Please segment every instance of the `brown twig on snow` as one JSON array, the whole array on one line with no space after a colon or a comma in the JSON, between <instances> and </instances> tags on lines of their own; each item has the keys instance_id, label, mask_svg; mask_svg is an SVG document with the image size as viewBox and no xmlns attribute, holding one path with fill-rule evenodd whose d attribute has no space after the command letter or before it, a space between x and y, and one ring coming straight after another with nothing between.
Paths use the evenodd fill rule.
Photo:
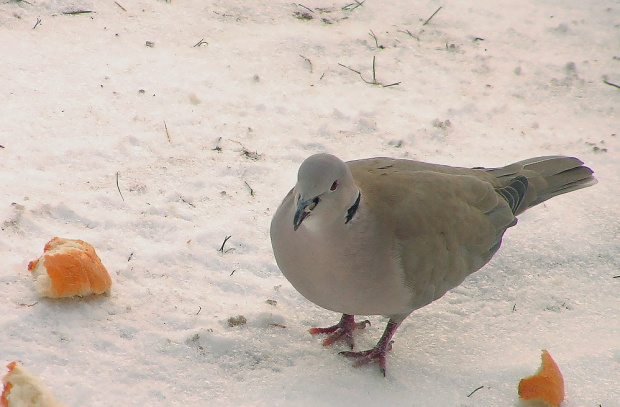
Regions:
<instances>
[{"instance_id":1,"label":"brown twig on snow","mask_svg":"<svg viewBox=\"0 0 620 407\"><path fill-rule=\"evenodd\" d=\"M310 59L300 54L299 56L305 60L309 65L311 75L313 72L313 67L312 63Z\"/></svg>"},{"instance_id":2,"label":"brown twig on snow","mask_svg":"<svg viewBox=\"0 0 620 407\"><path fill-rule=\"evenodd\" d=\"M341 9L345 11L351 11L361 6L365 3L365 0L360 2L361 1L353 0L356 2L348 4L342 7Z\"/></svg>"},{"instance_id":3,"label":"brown twig on snow","mask_svg":"<svg viewBox=\"0 0 620 407\"><path fill-rule=\"evenodd\" d=\"M605 78L603 79L603 83L620 89L620 85L613 83L609 81Z\"/></svg>"},{"instance_id":4,"label":"brown twig on snow","mask_svg":"<svg viewBox=\"0 0 620 407\"><path fill-rule=\"evenodd\" d=\"M94 11L90 10L75 10L77 11L62 12L62 14L67 15L76 15L92 13Z\"/></svg>"},{"instance_id":5,"label":"brown twig on snow","mask_svg":"<svg viewBox=\"0 0 620 407\"><path fill-rule=\"evenodd\" d=\"M121 191L119 184L119 178L120 172L117 171L116 176L116 185L120 195L123 201L124 201L124 198Z\"/></svg>"},{"instance_id":6,"label":"brown twig on snow","mask_svg":"<svg viewBox=\"0 0 620 407\"><path fill-rule=\"evenodd\" d=\"M337 64L339 65L354 72L358 74L364 82L369 83L371 82L366 81L363 77L360 71L358 71L350 67L340 63Z\"/></svg>"},{"instance_id":7,"label":"brown twig on snow","mask_svg":"<svg viewBox=\"0 0 620 407\"><path fill-rule=\"evenodd\" d=\"M311 9L299 3L297 5L301 7L306 9L312 13L313 13L315 12Z\"/></svg>"},{"instance_id":8,"label":"brown twig on snow","mask_svg":"<svg viewBox=\"0 0 620 407\"><path fill-rule=\"evenodd\" d=\"M223 253L224 253L224 247L226 243L232 236L230 235L226 236L225 236L224 240L219 250L217 250Z\"/></svg>"},{"instance_id":9,"label":"brown twig on snow","mask_svg":"<svg viewBox=\"0 0 620 407\"><path fill-rule=\"evenodd\" d=\"M474 393L483 388L485 387L482 385L472 391L469 395L467 395L468 398L472 396Z\"/></svg>"},{"instance_id":10,"label":"brown twig on snow","mask_svg":"<svg viewBox=\"0 0 620 407\"><path fill-rule=\"evenodd\" d=\"M41 19L39 18L38 17L35 25L34 25L32 29L33 29L33 30L37 28L37 26L41 23Z\"/></svg>"},{"instance_id":11,"label":"brown twig on snow","mask_svg":"<svg viewBox=\"0 0 620 407\"><path fill-rule=\"evenodd\" d=\"M423 23L423 26L427 25L434 16L441 10L443 6L441 6Z\"/></svg>"},{"instance_id":12,"label":"brown twig on snow","mask_svg":"<svg viewBox=\"0 0 620 407\"><path fill-rule=\"evenodd\" d=\"M169 142L171 142L171 138L166 124L165 119L164 121L165 131Z\"/></svg>"},{"instance_id":13,"label":"brown twig on snow","mask_svg":"<svg viewBox=\"0 0 620 407\"><path fill-rule=\"evenodd\" d=\"M204 41L204 39L202 39L192 47L198 47L204 44L209 45L208 42Z\"/></svg>"},{"instance_id":14,"label":"brown twig on snow","mask_svg":"<svg viewBox=\"0 0 620 407\"><path fill-rule=\"evenodd\" d=\"M253 197L254 197L254 191L250 185L249 185L247 181L244 181L245 185L249 188L250 195Z\"/></svg>"},{"instance_id":15,"label":"brown twig on snow","mask_svg":"<svg viewBox=\"0 0 620 407\"><path fill-rule=\"evenodd\" d=\"M384 87L389 87L397 85L399 85L401 82L392 83L392 84L385 85L381 83L376 80L375 58L373 55L372 77L372 81L369 81L365 79L361 73L361 72L340 63L337 64L358 74L363 81L368 84L377 85Z\"/></svg>"},{"instance_id":16,"label":"brown twig on snow","mask_svg":"<svg viewBox=\"0 0 620 407\"><path fill-rule=\"evenodd\" d=\"M378 44L378 40L376 36L372 30L371 29L369 35L373 38L375 42L376 48L383 49L386 47Z\"/></svg>"},{"instance_id":17,"label":"brown twig on snow","mask_svg":"<svg viewBox=\"0 0 620 407\"><path fill-rule=\"evenodd\" d=\"M115 1L115 4L119 7L124 11L127 12L127 11L119 2Z\"/></svg>"}]
</instances>

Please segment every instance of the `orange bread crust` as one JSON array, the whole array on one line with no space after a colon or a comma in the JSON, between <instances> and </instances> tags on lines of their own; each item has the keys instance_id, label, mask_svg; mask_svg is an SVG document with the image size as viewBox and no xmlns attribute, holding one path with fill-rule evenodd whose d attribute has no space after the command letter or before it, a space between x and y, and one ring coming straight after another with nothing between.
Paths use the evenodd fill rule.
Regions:
<instances>
[{"instance_id":1,"label":"orange bread crust","mask_svg":"<svg viewBox=\"0 0 620 407\"><path fill-rule=\"evenodd\" d=\"M81 240L67 239L56 237L45 245L43 256L29 263L28 268L37 278L37 289L42 295L54 298L77 296L84 296L92 294L110 293L112 281L109 274L97 255L93 246ZM41 277L44 272L48 275L49 283L45 275Z\"/></svg>"},{"instance_id":2,"label":"orange bread crust","mask_svg":"<svg viewBox=\"0 0 620 407\"><path fill-rule=\"evenodd\" d=\"M40 379L32 375L15 361L7 365L9 372L2 378L3 386L3 392L0 398L0 407L16 407L20 406L37 407L64 407L64 405L58 402L52 394L46 387Z\"/></svg>"},{"instance_id":3,"label":"orange bread crust","mask_svg":"<svg viewBox=\"0 0 620 407\"><path fill-rule=\"evenodd\" d=\"M518 391L520 397L526 400L540 399L552 406L559 406L564 399L565 394L563 377L557 365L547 350L543 350L541 358L542 362L540 369L535 375L524 378L520 381Z\"/></svg>"},{"instance_id":4,"label":"orange bread crust","mask_svg":"<svg viewBox=\"0 0 620 407\"><path fill-rule=\"evenodd\" d=\"M17 364L18 362L14 361L6 365L9 371L3 378L3 391L0 397L0 407L8 407L8 396L12 388L13 384L9 382L9 377L11 373Z\"/></svg>"}]
</instances>

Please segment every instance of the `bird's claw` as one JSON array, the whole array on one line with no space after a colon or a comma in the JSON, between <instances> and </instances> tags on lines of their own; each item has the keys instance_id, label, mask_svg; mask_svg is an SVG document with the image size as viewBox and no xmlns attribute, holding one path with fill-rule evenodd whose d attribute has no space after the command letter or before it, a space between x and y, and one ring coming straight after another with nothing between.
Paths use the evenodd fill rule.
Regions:
<instances>
[{"instance_id":1,"label":"bird's claw","mask_svg":"<svg viewBox=\"0 0 620 407\"><path fill-rule=\"evenodd\" d=\"M339 354L349 358L355 359L353 366L358 367L368 364L376 360L379 364L380 369L384 377L386 376L386 355L388 351L392 348L393 341L391 341L384 347L378 345L371 349L364 351L355 352L351 351L345 351L339 352Z\"/></svg>"},{"instance_id":2,"label":"bird's claw","mask_svg":"<svg viewBox=\"0 0 620 407\"><path fill-rule=\"evenodd\" d=\"M340 340L344 340L352 350L354 347L354 343L353 332L358 329L363 329L368 325L370 325L370 321L366 320L359 322L355 322L353 315L344 314L340 321L335 325L325 328L312 328L308 331L312 334L323 334L325 333L330 334L323 340L323 346L329 346Z\"/></svg>"}]
</instances>

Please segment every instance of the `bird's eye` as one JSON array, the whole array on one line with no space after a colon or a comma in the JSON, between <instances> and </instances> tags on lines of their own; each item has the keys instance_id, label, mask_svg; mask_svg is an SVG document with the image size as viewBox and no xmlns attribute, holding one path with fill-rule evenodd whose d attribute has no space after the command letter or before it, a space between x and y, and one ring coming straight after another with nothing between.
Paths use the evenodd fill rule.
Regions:
<instances>
[{"instance_id":1,"label":"bird's eye","mask_svg":"<svg viewBox=\"0 0 620 407\"><path fill-rule=\"evenodd\" d=\"M335 191L337 189L338 185L338 181L336 181L338 180L334 181L330 188L330 191Z\"/></svg>"}]
</instances>

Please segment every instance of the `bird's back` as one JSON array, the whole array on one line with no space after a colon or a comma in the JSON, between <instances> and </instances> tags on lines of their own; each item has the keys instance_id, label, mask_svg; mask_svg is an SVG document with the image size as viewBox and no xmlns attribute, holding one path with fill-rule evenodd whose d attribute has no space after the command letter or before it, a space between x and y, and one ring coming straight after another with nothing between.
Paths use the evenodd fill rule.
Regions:
<instances>
[{"instance_id":1,"label":"bird's back","mask_svg":"<svg viewBox=\"0 0 620 407\"><path fill-rule=\"evenodd\" d=\"M409 309L416 309L441 297L450 289L460 284L466 277L486 264L498 249L505 230L516 222L509 203L495 191L502 186L495 178L482 170L443 166L408 160L376 158L347 163L362 194L363 203L377 224L382 225L382 235L391 239L390 252L386 257L393 257L400 269L403 281L410 290Z\"/></svg>"},{"instance_id":2,"label":"bird's back","mask_svg":"<svg viewBox=\"0 0 620 407\"><path fill-rule=\"evenodd\" d=\"M401 264L404 281L412 291L411 308L417 308L443 296L448 290L460 284L465 278L485 265L499 249L505 231L516 224L515 215L554 196L596 184L591 170L576 158L556 156L533 158L495 169L453 167L408 160L377 158L353 161L347 163L371 213L390 230L383 233L394 238L393 253Z\"/></svg>"}]
</instances>

